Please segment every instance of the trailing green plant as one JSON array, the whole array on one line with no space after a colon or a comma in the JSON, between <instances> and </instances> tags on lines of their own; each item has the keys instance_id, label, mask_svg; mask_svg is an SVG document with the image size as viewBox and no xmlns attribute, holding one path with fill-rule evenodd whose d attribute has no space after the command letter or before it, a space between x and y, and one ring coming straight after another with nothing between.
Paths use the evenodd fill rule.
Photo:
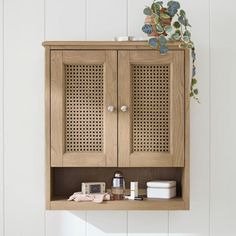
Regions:
<instances>
[{"instance_id":1,"label":"trailing green plant","mask_svg":"<svg viewBox=\"0 0 236 236\"><path fill-rule=\"evenodd\" d=\"M159 49L161 55L165 55L168 51L168 42L172 41L176 41L180 42L180 48L187 48L191 49L192 63L192 77L190 87L190 96L199 102L198 93L196 74L196 68L195 64L196 58L195 47L193 42L191 39L191 33L189 29L191 26L186 15L186 13L181 7L178 1L169 0L165 7L163 1L158 1L154 0L151 6L146 6L143 12L146 16L144 25L141 30L149 36L148 42L151 47Z\"/></svg>"}]
</instances>

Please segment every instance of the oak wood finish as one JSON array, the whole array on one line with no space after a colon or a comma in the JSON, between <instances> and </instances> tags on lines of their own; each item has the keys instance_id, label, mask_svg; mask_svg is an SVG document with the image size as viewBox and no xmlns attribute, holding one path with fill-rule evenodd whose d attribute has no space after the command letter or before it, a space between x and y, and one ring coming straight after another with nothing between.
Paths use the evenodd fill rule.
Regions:
<instances>
[{"instance_id":1,"label":"oak wood finish","mask_svg":"<svg viewBox=\"0 0 236 236\"><path fill-rule=\"evenodd\" d=\"M170 61L175 59L176 67L171 66L172 72L179 74L180 83L173 85L177 86L176 95L178 105L181 111L177 120L172 120L173 126L177 123L184 128L177 136L184 140L184 148L179 150L179 154L170 158L170 155L163 155L150 154L148 162L144 161L141 153L137 153L136 163L131 165L122 163L122 158L117 161L117 141L107 147L106 153L115 153L114 155L104 156L104 154L92 155L85 153L79 159L77 153L65 153L65 138L59 138L64 136L63 131L65 124L65 118L63 113L57 113L51 105L58 104L59 110L64 109L64 95L60 98L53 97L53 93L57 94L59 89L64 86L63 76L64 70L63 64L69 62L78 63L77 60L86 61L97 61L91 56L94 52L98 60L103 60L108 70L110 85L107 84L104 89L106 94L110 92L115 97L110 97L110 101L106 100L106 105L112 105L110 102L117 104L117 94L119 101L119 106L123 103L119 88L121 84L116 75L127 77L124 73L131 71L128 65L130 58L126 58L127 53L133 55L132 60L137 62L140 52L148 53L144 60L151 64L149 53L154 53L157 57L158 53L155 49L150 48L146 41L140 42L98 42L94 41L90 42L86 41L82 42L44 42L46 60L45 61L45 101L46 153L46 208L57 210L185 210L189 209L189 167L190 163L189 158L189 68L189 50L185 49L180 49L178 43L173 43L169 44L170 52L165 56L160 58L159 63L172 55ZM139 176L140 186L145 188L145 181L156 178L161 179L174 179L178 181L178 197L170 200L154 200L146 199L142 202L138 201L113 201L100 204L68 202L64 196L69 194L76 182L81 183L82 177L87 179L91 178L98 179L105 175L104 180L109 183L110 176L114 169L106 166L129 166L160 166L156 168L136 168L130 167L121 169L127 177L127 181L131 181L132 176ZM117 109L121 108L117 106L113 118L104 120L112 128L113 134L105 137L114 140L117 138L117 115L119 118L119 127L122 127L121 120L125 120ZM57 136L58 142L56 147L51 150L51 146L55 144L51 137L54 132ZM119 68L117 59L118 53L123 62L123 66ZM127 132L121 141L127 146L128 138ZM123 80L123 85L128 86L124 89L131 92L131 86ZM80 180L73 181L73 172ZM88 167L86 172L77 169ZM90 54L90 59L86 57L86 50ZM59 185L65 180L64 187ZM79 51L84 56L77 56ZM179 57L184 58L184 62L178 59ZM56 67L56 71L52 72L53 66ZM51 122L53 117L57 123ZM119 156L123 151L119 149ZM120 84L117 89L117 80ZM177 113L177 109L172 110ZM104 110L105 117L107 111ZM128 161L123 159L123 163ZM158 161L154 160L157 156ZM59 94L63 94L61 90ZM59 115L59 119L55 115ZM171 81L174 83L178 81Z\"/></svg>"},{"instance_id":2,"label":"oak wood finish","mask_svg":"<svg viewBox=\"0 0 236 236\"><path fill-rule=\"evenodd\" d=\"M118 107L124 105L128 105L128 112L122 112L119 109L119 123L118 128L119 136L119 149L118 160L119 166L143 167L144 166L148 167L175 166L184 166L184 52L180 51L171 51L165 56L160 55L158 51L126 51L120 50L118 54L118 77L119 75L118 82ZM165 78L164 71L161 75L160 81L169 80L169 89L163 89L163 84L159 85L152 82L148 85L145 81L152 80L154 77L147 75L150 73L144 71L140 77L142 81L138 85L139 90L142 90L142 97L150 95L153 88L150 88L149 85L155 86L156 92L161 87L160 93L161 92L170 94L160 94L163 103L158 104L156 112L165 113L167 108L165 107L169 107L169 122L167 121L169 128L169 140L165 142L169 145L170 150L166 152L151 151L143 152L133 151L132 148L134 144L132 133L132 117L135 115L132 107L134 98L132 81L134 80L131 69L133 65L159 65L163 67L166 65L170 65L170 73ZM147 111L153 113L151 104L146 104L146 100L153 102L148 97L138 109L140 115L139 119L143 119L143 123L147 115ZM162 135L158 135L150 140L156 142L152 145L157 145L158 139L162 139ZM149 129L157 129L157 123L153 124L155 121L152 120L149 124L154 126ZM151 134L145 133L146 140L152 135ZM166 136L167 129L161 131ZM139 126L145 126L140 120ZM164 121L160 121L162 127ZM164 106L163 106L164 103L170 103ZM159 81L156 77L154 81ZM145 144L140 143L141 146Z\"/></svg>"},{"instance_id":3,"label":"oak wood finish","mask_svg":"<svg viewBox=\"0 0 236 236\"><path fill-rule=\"evenodd\" d=\"M146 189L146 182L153 180L175 180L177 183L177 195L181 197L181 180L183 172L183 168L124 168L104 167L93 167L89 168L83 167L66 167L68 168L62 167L64 168L53 168L53 172L52 181L54 186L53 191L53 196L65 196L70 197L71 193L81 191L81 182L106 182L106 188L111 189L112 179L115 171L119 170L124 174L125 178L126 185L126 189L130 189L130 181L138 181L139 192L140 194L140 189Z\"/></svg>"},{"instance_id":4,"label":"oak wood finish","mask_svg":"<svg viewBox=\"0 0 236 236\"><path fill-rule=\"evenodd\" d=\"M181 198L176 198L167 200L161 199L156 200L152 199L145 199L142 201L125 200L119 201L109 201L99 204L88 202L79 202L81 203L69 201L67 199L59 198L57 199L53 199L51 202L51 209L54 210L186 210L185 204L183 199Z\"/></svg>"},{"instance_id":5,"label":"oak wood finish","mask_svg":"<svg viewBox=\"0 0 236 236\"><path fill-rule=\"evenodd\" d=\"M73 51L60 50L51 52L51 166L117 166L117 118L116 111L112 113L108 112L106 109L109 104L116 106L117 102L117 73L116 69L117 61L117 51ZM104 111L102 111L104 118L103 127L101 131L103 134L102 140L103 144L103 148L102 152L85 152L87 151L80 152L66 151L66 146L65 142L66 132L65 123L67 122L65 116L65 89L66 85L65 76L64 65L91 65L93 70L93 66L100 65L104 66L104 75L102 75L103 84L104 88L102 88L104 95L101 99L104 100ZM89 111L85 114L88 120L92 114L90 108L83 106ZM86 84L86 89L82 93L87 93L90 85ZM93 76L97 76L97 72L92 71ZM75 94L70 99L76 99L77 94ZM71 107L72 111L77 108ZM84 118L82 122L87 122ZM80 113L84 111L82 110L77 112ZM92 102L97 106L96 105L96 101ZM83 69L88 71L88 68ZM72 73L76 73L73 70ZM90 89L96 89L91 87ZM74 125L72 128L75 129ZM95 126L94 129L98 127Z\"/></svg>"},{"instance_id":6,"label":"oak wood finish","mask_svg":"<svg viewBox=\"0 0 236 236\"><path fill-rule=\"evenodd\" d=\"M51 112L50 107L51 101L50 103L51 98L50 87L51 89L50 82L50 47L46 45L45 50L45 197L46 195L45 203L46 209L50 209L50 203L52 195L51 192L53 188L52 186L51 165L51 137L50 135L51 131L50 122L51 124Z\"/></svg>"},{"instance_id":7,"label":"oak wood finish","mask_svg":"<svg viewBox=\"0 0 236 236\"><path fill-rule=\"evenodd\" d=\"M87 50L135 50L139 49L140 50L144 49L147 50L154 50L147 43L147 41L127 41L122 42L116 41L47 41L43 43L43 46L49 46L53 50ZM168 43L168 45L169 49L174 50L185 50L179 48L179 43L177 42L171 42L173 43Z\"/></svg>"}]
</instances>

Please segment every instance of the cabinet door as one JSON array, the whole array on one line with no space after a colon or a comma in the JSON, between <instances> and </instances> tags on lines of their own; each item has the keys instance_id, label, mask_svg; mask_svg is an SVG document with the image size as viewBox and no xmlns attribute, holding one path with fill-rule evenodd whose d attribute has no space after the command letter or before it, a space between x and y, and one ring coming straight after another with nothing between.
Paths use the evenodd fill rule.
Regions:
<instances>
[{"instance_id":1,"label":"cabinet door","mask_svg":"<svg viewBox=\"0 0 236 236\"><path fill-rule=\"evenodd\" d=\"M162 55L156 50L148 51L119 51L118 58L118 105L119 109L118 118L119 122L118 127L119 146L118 155L118 165L122 166L141 167L184 166L184 52L180 50L178 51L169 51L166 55Z\"/></svg>"},{"instance_id":2,"label":"cabinet door","mask_svg":"<svg viewBox=\"0 0 236 236\"><path fill-rule=\"evenodd\" d=\"M65 50L61 51L57 50L51 52L51 166L117 166L117 114L116 110L108 112L107 106L117 106L117 51L103 51L99 50L95 51L78 50L73 51Z\"/></svg>"}]
</instances>

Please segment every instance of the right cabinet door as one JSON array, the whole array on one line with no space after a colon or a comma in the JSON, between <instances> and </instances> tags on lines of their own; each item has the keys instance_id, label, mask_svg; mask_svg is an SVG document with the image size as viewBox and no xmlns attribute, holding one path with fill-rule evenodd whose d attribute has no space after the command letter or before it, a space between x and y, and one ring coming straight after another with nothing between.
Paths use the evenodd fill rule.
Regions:
<instances>
[{"instance_id":1,"label":"right cabinet door","mask_svg":"<svg viewBox=\"0 0 236 236\"><path fill-rule=\"evenodd\" d=\"M118 165L122 167L153 167L184 166L184 123L185 118L184 107L184 83L185 79L184 68L184 51L179 50L173 51L169 51L166 55L162 55L156 50L136 51L118 51L118 114Z\"/></svg>"}]
</instances>

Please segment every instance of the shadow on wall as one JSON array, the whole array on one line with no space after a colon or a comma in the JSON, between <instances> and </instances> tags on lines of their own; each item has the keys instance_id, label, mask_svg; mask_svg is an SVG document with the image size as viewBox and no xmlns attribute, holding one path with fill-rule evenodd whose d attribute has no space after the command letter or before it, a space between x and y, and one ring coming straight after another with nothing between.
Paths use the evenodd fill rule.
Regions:
<instances>
[{"instance_id":1,"label":"shadow on wall","mask_svg":"<svg viewBox=\"0 0 236 236\"><path fill-rule=\"evenodd\" d=\"M146 236L150 235L161 236L197 236L201 235L197 232L193 233L188 233L186 229L184 233L180 232L169 233L168 216L168 211L98 211L47 211L46 214L47 215L46 226L47 231L46 234L48 236L93 236L114 235L118 236L131 235ZM188 226L186 221L186 228L189 228Z\"/></svg>"},{"instance_id":2,"label":"shadow on wall","mask_svg":"<svg viewBox=\"0 0 236 236\"><path fill-rule=\"evenodd\" d=\"M88 211L83 213L85 216L87 222L86 227L87 231L87 235L99 235L99 232L103 233L101 232L112 234L118 234L125 235L128 233L133 234L131 233L143 234L141 235L150 234L154 234L160 236L168 236L168 212L138 211ZM71 214L77 217L81 217L81 213L74 211L70 211L70 215ZM83 215L81 219L85 219Z\"/></svg>"}]
</instances>

